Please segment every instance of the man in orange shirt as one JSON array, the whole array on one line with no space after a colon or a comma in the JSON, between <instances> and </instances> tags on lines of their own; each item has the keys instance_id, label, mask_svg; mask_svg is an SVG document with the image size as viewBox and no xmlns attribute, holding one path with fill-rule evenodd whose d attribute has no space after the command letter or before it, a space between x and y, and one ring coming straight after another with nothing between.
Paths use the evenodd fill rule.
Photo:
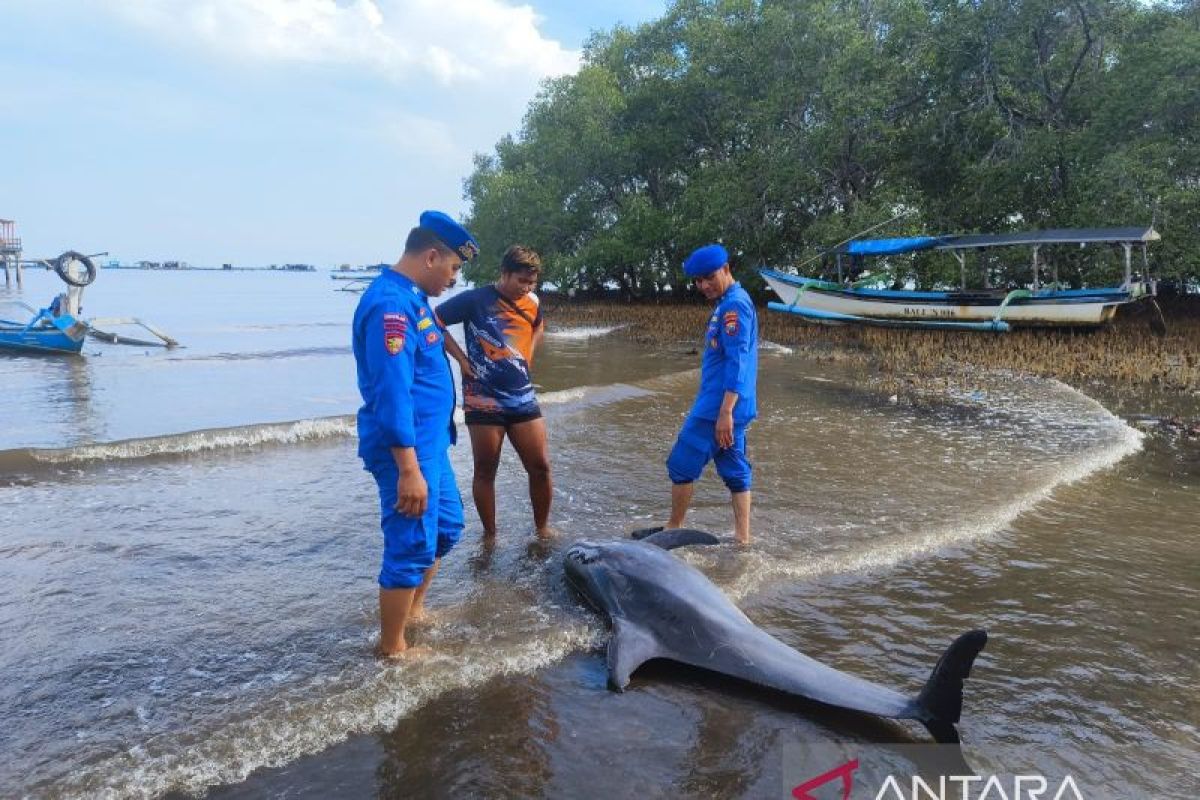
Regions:
<instances>
[{"instance_id":1,"label":"man in orange shirt","mask_svg":"<svg viewBox=\"0 0 1200 800\"><path fill-rule=\"evenodd\" d=\"M465 421L470 433L474 458L473 498L487 538L496 534L495 509L495 477L505 436L511 441L527 473L535 527L539 538L551 535L548 521L552 498L552 486L545 426L531 380L532 359L545 332L538 300L534 293L540 273L541 260L534 250L515 244L507 249L501 261L499 279L493 284L462 292L438 306L436 313L444 326L463 323L467 351L465 355L447 336L447 349L462 366Z\"/></svg>"}]
</instances>

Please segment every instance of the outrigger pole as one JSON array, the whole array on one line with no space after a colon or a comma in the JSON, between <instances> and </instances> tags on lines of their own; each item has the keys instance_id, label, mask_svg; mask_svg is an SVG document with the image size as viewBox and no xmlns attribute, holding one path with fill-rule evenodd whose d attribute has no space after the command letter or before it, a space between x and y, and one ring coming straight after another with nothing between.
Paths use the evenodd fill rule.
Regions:
<instances>
[{"instance_id":1,"label":"outrigger pole","mask_svg":"<svg viewBox=\"0 0 1200 800\"><path fill-rule=\"evenodd\" d=\"M797 272L813 262L832 252L836 251L839 283L842 279L841 253L836 250L851 241L909 215L915 213L916 209L910 209L900 213L885 221L853 234L849 237L834 245L819 252L818 254L797 266Z\"/></svg>"}]
</instances>

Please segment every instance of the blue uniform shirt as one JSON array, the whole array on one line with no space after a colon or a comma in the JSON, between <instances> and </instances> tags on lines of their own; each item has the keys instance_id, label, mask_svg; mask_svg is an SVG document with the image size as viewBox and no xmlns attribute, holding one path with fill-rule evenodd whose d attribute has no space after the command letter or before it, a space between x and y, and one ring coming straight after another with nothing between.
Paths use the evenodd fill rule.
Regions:
<instances>
[{"instance_id":1,"label":"blue uniform shirt","mask_svg":"<svg viewBox=\"0 0 1200 800\"><path fill-rule=\"evenodd\" d=\"M734 282L719 300L706 329L699 391L691 412L692 418L717 421L725 392L732 391L739 395L733 410L734 424L746 424L757 417L756 395L758 327L756 311L749 296L738 282Z\"/></svg>"},{"instance_id":2,"label":"blue uniform shirt","mask_svg":"<svg viewBox=\"0 0 1200 800\"><path fill-rule=\"evenodd\" d=\"M357 367L358 387L364 402L358 413L359 455L369 461L387 456L391 447L415 447L418 459L427 459L443 453L453 440L453 414L456 402L452 375L443 344L443 333L437 324L426 294L404 275L387 268L364 292L354 314L352 345Z\"/></svg>"}]
</instances>

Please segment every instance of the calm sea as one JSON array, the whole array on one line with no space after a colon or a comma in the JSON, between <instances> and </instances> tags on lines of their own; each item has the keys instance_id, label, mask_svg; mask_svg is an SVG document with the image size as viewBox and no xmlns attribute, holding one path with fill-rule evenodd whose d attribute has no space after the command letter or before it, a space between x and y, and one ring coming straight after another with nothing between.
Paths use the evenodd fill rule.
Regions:
<instances>
[{"instance_id":1,"label":"calm sea","mask_svg":"<svg viewBox=\"0 0 1200 800\"><path fill-rule=\"evenodd\" d=\"M174 350L87 343L84 358L0 358L0 797L154 797L176 793L221 796L788 797L782 752L800 742L925 741L921 728L848 719L661 664L641 672L623 695L605 689L604 627L563 584L561 551L573 539L614 537L664 518L670 490L662 463L697 382L697 358L688 347L635 347L613 330L551 327L536 375L550 431L559 543L535 546L522 471L510 451L500 468L500 541L485 547L471 509L463 542L446 561L431 596L436 622L414 633L434 654L408 663L382 664L368 656L377 630L376 583L380 543L373 482L355 458L353 414L358 404L347 326L357 299L324 274L107 271L85 293L85 316L140 316L186 345ZM750 433L756 483L753 548L680 553L715 580L763 628L814 658L905 691L918 691L945 645L963 630L985 626L992 636L967 685L961 730L968 760L1016 752L1030 769L1071 770L1088 797L1196 797L1200 742L1200 501L1200 461L1195 446L1140 434L1095 400L1061 383L994 374L926 409L889 405L846 372L765 343L761 353L760 418ZM731 527L726 493L711 471L699 485L691 524L724 533ZM50 273L30 272L23 293L0 289L0 297L43 306L62 285ZM452 451L461 487L470 489L469 447Z\"/></svg>"}]
</instances>

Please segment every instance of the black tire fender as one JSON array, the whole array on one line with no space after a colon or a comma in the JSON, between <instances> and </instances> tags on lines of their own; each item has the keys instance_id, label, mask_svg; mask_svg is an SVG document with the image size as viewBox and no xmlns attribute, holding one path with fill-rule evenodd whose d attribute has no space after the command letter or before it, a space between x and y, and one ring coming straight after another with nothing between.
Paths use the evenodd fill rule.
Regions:
<instances>
[{"instance_id":1,"label":"black tire fender","mask_svg":"<svg viewBox=\"0 0 1200 800\"><path fill-rule=\"evenodd\" d=\"M97 268L91 258L76 251L66 251L56 258L53 262L54 271L64 282L72 286L83 287L92 283L97 275ZM84 266L86 273L82 278L76 278L71 275L68 267L72 261L78 261Z\"/></svg>"}]
</instances>

